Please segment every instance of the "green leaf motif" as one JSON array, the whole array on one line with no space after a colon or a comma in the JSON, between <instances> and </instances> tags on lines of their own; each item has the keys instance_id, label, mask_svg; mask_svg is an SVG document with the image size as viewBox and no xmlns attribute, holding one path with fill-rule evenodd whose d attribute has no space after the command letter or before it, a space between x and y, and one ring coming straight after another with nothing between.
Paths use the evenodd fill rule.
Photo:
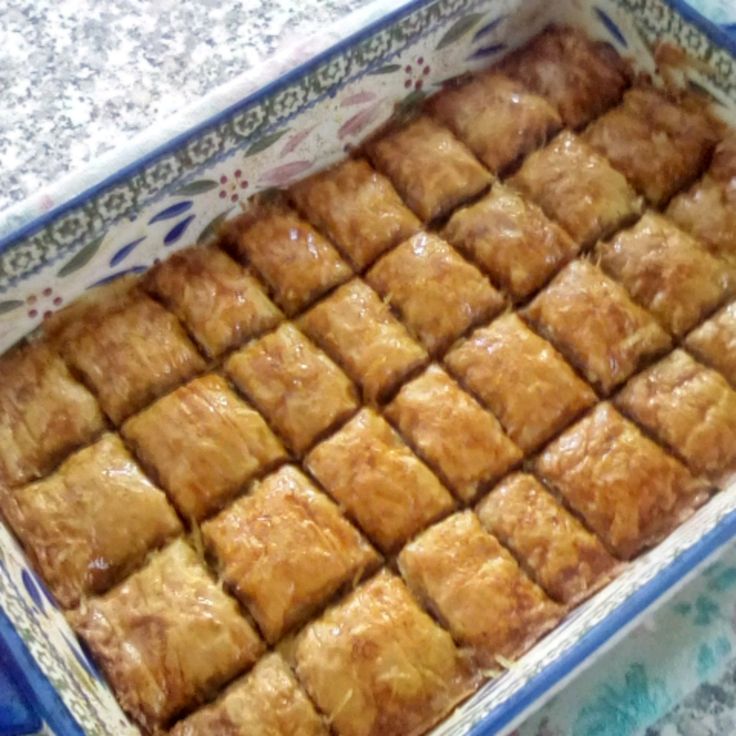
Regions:
<instances>
[{"instance_id":1,"label":"green leaf motif","mask_svg":"<svg viewBox=\"0 0 736 736\"><path fill-rule=\"evenodd\" d=\"M379 75L392 73L401 70L401 64L387 64L369 72L370 75Z\"/></svg>"},{"instance_id":2,"label":"green leaf motif","mask_svg":"<svg viewBox=\"0 0 736 736\"><path fill-rule=\"evenodd\" d=\"M23 305L23 301L17 300L8 300L6 301L0 301L0 314L7 313Z\"/></svg>"},{"instance_id":3,"label":"green leaf motif","mask_svg":"<svg viewBox=\"0 0 736 736\"><path fill-rule=\"evenodd\" d=\"M85 246L69 261L59 270L57 276L61 277L65 277L77 271L89 262L99 249L105 237L104 235L95 239Z\"/></svg>"},{"instance_id":4,"label":"green leaf motif","mask_svg":"<svg viewBox=\"0 0 736 736\"><path fill-rule=\"evenodd\" d=\"M204 193L218 187L217 181L206 179L197 180L181 187L173 192L173 194L184 196L191 196Z\"/></svg>"},{"instance_id":5,"label":"green leaf motif","mask_svg":"<svg viewBox=\"0 0 736 736\"><path fill-rule=\"evenodd\" d=\"M438 43L436 47L437 51L457 41L465 35L484 17L485 13L472 13L462 17L451 26Z\"/></svg>"},{"instance_id":6,"label":"green leaf motif","mask_svg":"<svg viewBox=\"0 0 736 736\"><path fill-rule=\"evenodd\" d=\"M265 150L277 142L281 137L287 133L289 129L287 128L276 132L265 135L249 146L244 155L248 157L252 156Z\"/></svg>"},{"instance_id":7,"label":"green leaf motif","mask_svg":"<svg viewBox=\"0 0 736 736\"><path fill-rule=\"evenodd\" d=\"M219 214L208 223L197 238L197 244L201 244L217 234L219 227L225 220L232 209L232 207L227 210Z\"/></svg>"},{"instance_id":8,"label":"green leaf motif","mask_svg":"<svg viewBox=\"0 0 736 736\"><path fill-rule=\"evenodd\" d=\"M402 120L411 116L419 105L422 103L427 96L427 93L422 90L414 90L396 104L395 115L397 119Z\"/></svg>"}]
</instances>

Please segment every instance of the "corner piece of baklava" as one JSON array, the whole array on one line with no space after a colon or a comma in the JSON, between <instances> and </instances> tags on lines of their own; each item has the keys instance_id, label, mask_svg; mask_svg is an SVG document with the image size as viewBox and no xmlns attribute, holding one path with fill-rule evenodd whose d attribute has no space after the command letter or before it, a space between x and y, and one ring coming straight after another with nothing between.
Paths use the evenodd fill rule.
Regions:
<instances>
[{"instance_id":1,"label":"corner piece of baklava","mask_svg":"<svg viewBox=\"0 0 736 736\"><path fill-rule=\"evenodd\" d=\"M451 711L456 704L472 692L478 683L467 657L455 647L451 637L421 610L401 580L385 570L359 587L347 598L310 624L301 632L293 646L293 658L297 675L336 733L342 736L420 736Z\"/></svg>"},{"instance_id":2,"label":"corner piece of baklava","mask_svg":"<svg viewBox=\"0 0 736 736\"><path fill-rule=\"evenodd\" d=\"M160 733L175 716L198 705L215 694L216 690L255 662L264 650L263 644L252 627L239 611L237 603L214 582L193 549L180 538L152 558L146 566L101 598L90 599L68 615L73 627L86 643L105 673L121 705L147 733Z\"/></svg>"}]
</instances>

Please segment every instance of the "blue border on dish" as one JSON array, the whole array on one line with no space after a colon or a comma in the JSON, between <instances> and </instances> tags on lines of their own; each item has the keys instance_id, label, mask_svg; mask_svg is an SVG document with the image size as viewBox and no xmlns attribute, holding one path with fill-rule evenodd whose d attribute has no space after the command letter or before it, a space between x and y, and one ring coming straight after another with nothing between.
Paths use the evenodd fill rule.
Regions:
<instances>
[{"instance_id":1,"label":"blue border on dish","mask_svg":"<svg viewBox=\"0 0 736 736\"><path fill-rule=\"evenodd\" d=\"M3 671L15 687L17 696L25 701L35 718L26 720L25 724L29 727L34 726L37 732L44 723L57 736L85 736L83 731L67 708L56 690L39 666L16 631L4 611L0 607L0 653L8 655L9 661L2 663L8 665ZM24 734L35 732L26 730L4 731L0 725L0 734Z\"/></svg>"}]
</instances>

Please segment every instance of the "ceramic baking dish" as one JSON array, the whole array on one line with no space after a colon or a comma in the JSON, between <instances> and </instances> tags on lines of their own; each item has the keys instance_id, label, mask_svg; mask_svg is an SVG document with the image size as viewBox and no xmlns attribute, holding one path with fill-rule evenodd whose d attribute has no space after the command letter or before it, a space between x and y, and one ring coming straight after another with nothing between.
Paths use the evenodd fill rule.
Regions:
<instances>
[{"instance_id":1,"label":"ceramic baking dish","mask_svg":"<svg viewBox=\"0 0 736 736\"><path fill-rule=\"evenodd\" d=\"M167 126L146 133L132 145L14 209L0 223L0 315L0 354L36 327L43 318L93 286L145 269L178 248L208 239L224 221L238 213L240 203L257 191L288 185L342 157L399 109L411 109L451 77L489 65L553 21L575 24L590 36L608 41L640 70L654 71L654 46L663 42L684 50L690 63L675 53L680 80L712 98L715 111L732 125L736 120L736 48L731 39L677 0L557 0L418 0L400 5L380 0L286 56L225 86ZM508 731L626 632L647 609L667 596L736 534L736 486L716 495L656 548L639 557L612 583L579 608L508 671L488 683L433 732L437 734L494 734ZM55 734L136 734L9 532L0 525L0 634L30 680L40 715Z\"/></svg>"}]
</instances>

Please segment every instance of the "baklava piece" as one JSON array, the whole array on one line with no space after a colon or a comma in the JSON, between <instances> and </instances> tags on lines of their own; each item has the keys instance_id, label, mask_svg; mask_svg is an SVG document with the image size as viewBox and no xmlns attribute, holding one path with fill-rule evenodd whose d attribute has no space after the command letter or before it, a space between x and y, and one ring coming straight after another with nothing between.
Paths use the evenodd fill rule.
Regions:
<instances>
[{"instance_id":1,"label":"baklava piece","mask_svg":"<svg viewBox=\"0 0 736 736\"><path fill-rule=\"evenodd\" d=\"M466 511L454 515L426 531L406 546L399 556L399 568L408 585L447 626L456 641L471 648L481 667L496 669L500 661L516 658L529 649L542 635L555 626L561 617L562 609L525 575L509 552L490 534L484 530L474 513Z\"/></svg>"},{"instance_id":2,"label":"baklava piece","mask_svg":"<svg viewBox=\"0 0 736 736\"><path fill-rule=\"evenodd\" d=\"M451 510L454 504L451 496L434 475L412 452L383 418L370 409L363 409L338 432L314 448L306 458L306 467L384 553L390 553L419 531Z\"/></svg>"},{"instance_id":3,"label":"baklava piece","mask_svg":"<svg viewBox=\"0 0 736 736\"><path fill-rule=\"evenodd\" d=\"M286 631L303 622L345 585L359 580L363 573L378 564L380 558L353 526L342 517L337 507L294 466L286 466L254 485L252 490L202 527L205 542L217 558L223 578L254 618L269 643L276 643Z\"/></svg>"},{"instance_id":4,"label":"baklava piece","mask_svg":"<svg viewBox=\"0 0 736 736\"><path fill-rule=\"evenodd\" d=\"M732 274L692 238L660 215L648 211L635 226L618 234L613 240L598 244L597 251L601 267L624 285L635 301L650 310L669 331L677 336L685 333L721 304L735 291L736 283Z\"/></svg>"},{"instance_id":5,"label":"baklava piece","mask_svg":"<svg viewBox=\"0 0 736 736\"><path fill-rule=\"evenodd\" d=\"M170 736L328 736L329 732L289 668L278 654L273 653L262 658L249 674L236 681L213 703L201 709L178 723L170 732Z\"/></svg>"},{"instance_id":6,"label":"baklava piece","mask_svg":"<svg viewBox=\"0 0 736 736\"><path fill-rule=\"evenodd\" d=\"M17 348L0 359L0 489L13 487L43 476L73 450L95 438L105 428L105 420L95 399L82 385L74 380L59 355L42 342Z\"/></svg>"},{"instance_id":7,"label":"baklava piece","mask_svg":"<svg viewBox=\"0 0 736 736\"><path fill-rule=\"evenodd\" d=\"M736 388L736 302L732 302L718 313L691 332L686 339L684 344L686 348L704 363L721 372L732 385Z\"/></svg>"},{"instance_id":8,"label":"baklava piece","mask_svg":"<svg viewBox=\"0 0 736 736\"><path fill-rule=\"evenodd\" d=\"M316 227L325 232L349 259L357 270L362 270L384 252L409 237L419 229L420 224L417 218L403 203L388 179L374 170L365 159L349 159L334 167L296 184L290 190L291 196L299 209Z\"/></svg>"},{"instance_id":9,"label":"baklava piece","mask_svg":"<svg viewBox=\"0 0 736 736\"><path fill-rule=\"evenodd\" d=\"M438 471L458 498L465 502L473 500L484 485L496 479L521 460L522 455L518 447L507 437L497 419L460 388L454 380L440 367L433 365L417 378L404 386L386 410L387 416L427 462Z\"/></svg>"},{"instance_id":10,"label":"baklava piece","mask_svg":"<svg viewBox=\"0 0 736 736\"><path fill-rule=\"evenodd\" d=\"M530 90L544 97L558 110L565 125L574 129L580 128L618 102L631 81L632 74L629 67L610 44L588 39L580 32L568 27L556 27L552 26L534 38L527 44L504 59L500 67L501 71L520 81Z\"/></svg>"},{"instance_id":11,"label":"baklava piece","mask_svg":"<svg viewBox=\"0 0 736 736\"><path fill-rule=\"evenodd\" d=\"M70 456L53 475L17 490L3 505L4 514L54 595L65 608L76 606L81 598L87 595L103 593L140 563L150 549L161 545L169 538L181 531L181 525L163 493L145 477L116 435L106 434L97 443Z\"/></svg>"},{"instance_id":12,"label":"baklava piece","mask_svg":"<svg viewBox=\"0 0 736 736\"><path fill-rule=\"evenodd\" d=\"M514 314L507 314L497 319L487 327L478 329L451 351L444 360L448 368L495 413L512 439L527 453L533 451L576 418L596 401L596 395L590 387L579 378L559 353L545 340L534 333Z\"/></svg>"},{"instance_id":13,"label":"baklava piece","mask_svg":"<svg viewBox=\"0 0 736 736\"><path fill-rule=\"evenodd\" d=\"M173 717L210 697L222 685L254 663L263 650L263 645L252 627L240 613L236 601L225 594L211 578L195 553L184 541L178 539L153 558L146 566L103 597L90 599L68 615L73 627L85 641L105 673L124 709L149 733L158 733Z\"/></svg>"},{"instance_id":14,"label":"baklava piece","mask_svg":"<svg viewBox=\"0 0 736 736\"><path fill-rule=\"evenodd\" d=\"M708 174L689 189L675 197L670 203L666 212L667 216L681 228L696 238L713 255L724 260L732 269L736 269L736 189L726 189Z\"/></svg>"},{"instance_id":15,"label":"baklava piece","mask_svg":"<svg viewBox=\"0 0 736 736\"><path fill-rule=\"evenodd\" d=\"M561 126L561 120L554 108L543 98L529 92L517 81L495 71L490 71L479 75L461 86L448 87L431 99L429 109L433 116L452 130L493 173L502 172L533 150L543 145Z\"/></svg>"},{"instance_id":16,"label":"baklava piece","mask_svg":"<svg viewBox=\"0 0 736 736\"><path fill-rule=\"evenodd\" d=\"M127 421L123 428L123 435L134 447L144 466L150 468L186 519L199 520L219 508L239 491L253 475L267 469L285 457L284 450L261 416L234 393L221 376L210 374L190 382Z\"/></svg>"},{"instance_id":17,"label":"baklava piece","mask_svg":"<svg viewBox=\"0 0 736 736\"><path fill-rule=\"evenodd\" d=\"M353 384L329 357L290 323L285 323L274 332L248 345L230 357L226 364L226 371L237 386L265 416L298 455L302 453L319 437L353 413L359 405Z\"/></svg>"},{"instance_id":18,"label":"baklava piece","mask_svg":"<svg viewBox=\"0 0 736 736\"><path fill-rule=\"evenodd\" d=\"M716 143L716 132L713 124L701 110L690 109L669 99L664 93L651 87L637 87L626 93L622 104L595 121L584 133L585 140L608 159L652 205L660 206L675 193L697 177L706 165Z\"/></svg>"},{"instance_id":19,"label":"baklava piece","mask_svg":"<svg viewBox=\"0 0 736 736\"><path fill-rule=\"evenodd\" d=\"M509 293L514 300L524 299L539 288L558 270L577 254L579 247L561 227L547 218L540 209L506 186L496 183L490 193L477 202L454 213L443 231L443 236L460 250L468 255L486 271L494 282Z\"/></svg>"},{"instance_id":20,"label":"baklava piece","mask_svg":"<svg viewBox=\"0 0 736 736\"><path fill-rule=\"evenodd\" d=\"M598 153L581 139L569 132L564 132L558 136L545 148L530 154L516 174L507 181L539 205L546 214L561 224L580 246L585 247L606 236L633 219L641 211L641 201L622 174L617 171Z\"/></svg>"},{"instance_id":21,"label":"baklava piece","mask_svg":"<svg viewBox=\"0 0 736 736\"><path fill-rule=\"evenodd\" d=\"M676 223L703 243L713 255L720 257L736 268L736 135L732 133L719 143L716 148L710 168L704 177L693 185L689 190L676 196L669 205L667 213Z\"/></svg>"},{"instance_id":22,"label":"baklava piece","mask_svg":"<svg viewBox=\"0 0 736 736\"><path fill-rule=\"evenodd\" d=\"M421 232L382 257L366 275L366 280L391 305L397 310L403 320L432 355L441 352L470 327L491 317L503 307L503 298L490 284L487 278L457 253L450 245L434 234Z\"/></svg>"},{"instance_id":23,"label":"baklava piece","mask_svg":"<svg viewBox=\"0 0 736 736\"><path fill-rule=\"evenodd\" d=\"M271 201L255 202L238 223L233 246L238 257L249 262L260 274L273 292L274 299L288 315L293 315L306 307L330 289L351 277L351 269L334 248L321 234L278 199Z\"/></svg>"},{"instance_id":24,"label":"baklava piece","mask_svg":"<svg viewBox=\"0 0 736 736\"><path fill-rule=\"evenodd\" d=\"M683 458L694 473L707 475L715 481L726 480L736 471L736 394L720 374L700 364L682 350L675 350L663 360L631 379L618 396L616 402L620 408Z\"/></svg>"},{"instance_id":25,"label":"baklava piece","mask_svg":"<svg viewBox=\"0 0 736 736\"><path fill-rule=\"evenodd\" d=\"M205 364L174 315L133 287L120 291L114 283L111 289L104 288L57 314L55 319L49 321L49 333L58 343L65 359L97 396L104 411L116 426L132 414L141 409L153 400L204 369Z\"/></svg>"},{"instance_id":26,"label":"baklava piece","mask_svg":"<svg viewBox=\"0 0 736 736\"><path fill-rule=\"evenodd\" d=\"M188 329L198 343L210 357L215 357L276 325L281 317L281 313L268 297L254 276L216 247L195 246L174 254L146 275L146 287L165 302Z\"/></svg>"},{"instance_id":27,"label":"baklava piece","mask_svg":"<svg viewBox=\"0 0 736 736\"><path fill-rule=\"evenodd\" d=\"M567 511L537 479L528 474L517 473L504 480L480 503L477 512L483 526L511 550L551 598L569 607L575 606L606 584L616 572L619 564L608 552L597 537L586 529L577 518Z\"/></svg>"},{"instance_id":28,"label":"baklava piece","mask_svg":"<svg viewBox=\"0 0 736 736\"><path fill-rule=\"evenodd\" d=\"M412 339L407 331L373 289L360 280L356 279L340 288L300 318L298 325L339 364L361 386L365 398L370 401L380 400L408 375L423 365L427 358L426 351Z\"/></svg>"},{"instance_id":29,"label":"baklava piece","mask_svg":"<svg viewBox=\"0 0 736 736\"><path fill-rule=\"evenodd\" d=\"M425 223L448 213L457 205L481 192L490 182L492 177L478 162L467 148L447 129L426 116L421 116L400 129L391 132L368 144L368 152L377 169L387 175L408 205Z\"/></svg>"},{"instance_id":30,"label":"baklava piece","mask_svg":"<svg viewBox=\"0 0 736 736\"><path fill-rule=\"evenodd\" d=\"M682 464L647 437L607 402L596 406L594 410L549 445L537 460L535 466L540 475L555 488L617 557L628 560L646 548L657 543L707 499L708 486L693 478Z\"/></svg>"},{"instance_id":31,"label":"baklava piece","mask_svg":"<svg viewBox=\"0 0 736 736\"><path fill-rule=\"evenodd\" d=\"M647 361L665 351L671 345L671 339L650 314L631 300L624 288L605 275L590 262L577 260L569 264L526 308L525 314L545 336L605 394L609 393Z\"/></svg>"},{"instance_id":32,"label":"baklava piece","mask_svg":"<svg viewBox=\"0 0 736 736\"><path fill-rule=\"evenodd\" d=\"M467 657L455 647L450 636L420 609L400 579L386 572L381 572L305 629L294 643L292 655L299 678L318 707L325 715L336 736L419 736L450 712L454 706L474 689L479 680L471 674Z\"/></svg>"}]
</instances>

